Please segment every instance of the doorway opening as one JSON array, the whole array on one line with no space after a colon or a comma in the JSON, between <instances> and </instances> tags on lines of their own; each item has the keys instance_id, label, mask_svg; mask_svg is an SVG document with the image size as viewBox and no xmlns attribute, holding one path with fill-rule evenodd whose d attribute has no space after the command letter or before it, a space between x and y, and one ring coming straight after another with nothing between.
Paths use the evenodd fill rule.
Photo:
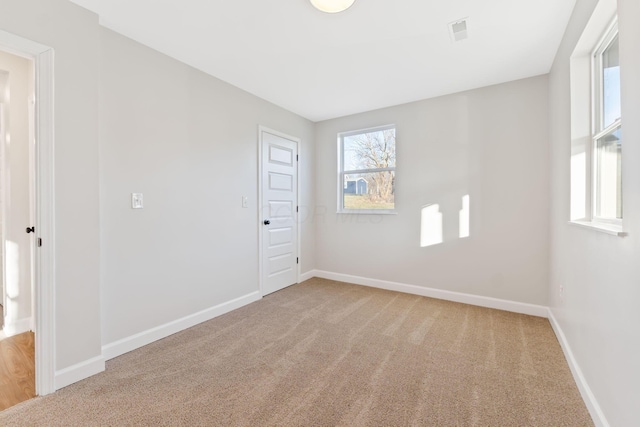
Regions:
<instances>
[{"instance_id":1,"label":"doorway opening","mask_svg":"<svg viewBox=\"0 0 640 427\"><path fill-rule=\"evenodd\" d=\"M31 232L34 221L34 153L35 131L34 127L35 81L34 65L32 60L5 52L0 51L0 258L0 288L2 288L2 332L7 337L33 330L33 246L34 240Z\"/></svg>"},{"instance_id":2,"label":"doorway opening","mask_svg":"<svg viewBox=\"0 0 640 427\"><path fill-rule=\"evenodd\" d=\"M35 397L35 372L33 278L34 239L33 235L35 187L34 183L35 119L35 70L33 60L6 52L0 51L0 285L2 298L0 304L2 331L0 337L0 373L4 380L0 389L0 410L29 399Z\"/></svg>"},{"instance_id":3,"label":"doorway opening","mask_svg":"<svg viewBox=\"0 0 640 427\"><path fill-rule=\"evenodd\" d=\"M38 43L0 30L0 52L6 58L18 59L29 65L25 76L20 77L18 71L4 70L4 80L9 82L8 99L5 95L3 99L4 122L2 126L4 157L0 156L2 182L0 206L2 210L0 221L2 231L0 253L2 260L2 295L4 332L16 336L24 329L35 332L33 343L35 367L35 395L51 394L55 389L54 306L54 179L53 60L53 49ZM21 142L27 141L26 185L24 179L24 171L16 172L21 167L10 164ZM27 106L26 138L12 121L22 113L14 112L23 108L16 106L23 102ZM13 83L23 78L27 80L27 95L14 87ZM22 211L14 205L14 200L25 199L20 202ZM22 187L15 182L19 174ZM26 186L27 197L20 189Z\"/></svg>"}]
</instances>

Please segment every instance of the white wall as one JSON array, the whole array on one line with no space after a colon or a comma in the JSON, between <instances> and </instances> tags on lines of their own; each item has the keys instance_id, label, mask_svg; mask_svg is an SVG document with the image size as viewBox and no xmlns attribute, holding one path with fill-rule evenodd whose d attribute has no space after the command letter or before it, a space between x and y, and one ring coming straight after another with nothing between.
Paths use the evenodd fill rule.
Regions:
<instances>
[{"instance_id":1,"label":"white wall","mask_svg":"<svg viewBox=\"0 0 640 427\"><path fill-rule=\"evenodd\" d=\"M0 29L55 48L55 181L56 285L55 294L56 316L55 321L56 369L62 369L101 355L99 286L98 125L98 31L97 18L92 14L64 0L0 0Z\"/></svg>"},{"instance_id":2,"label":"white wall","mask_svg":"<svg viewBox=\"0 0 640 427\"><path fill-rule=\"evenodd\" d=\"M550 305L590 389L611 426L636 426L640 417L640 323L640 262L640 148L640 27L636 24L640 13L640 3L636 0L618 0L620 41L623 136L623 206L624 226L629 231L629 237L621 238L569 225L569 172L571 140L569 58L597 2L593 0L578 1L549 77L551 154L551 276L549 292ZM564 295L561 300L559 293L560 286L564 286Z\"/></svg>"},{"instance_id":3,"label":"white wall","mask_svg":"<svg viewBox=\"0 0 640 427\"><path fill-rule=\"evenodd\" d=\"M30 115L29 101L33 98L33 86L32 82L33 70L32 62L24 58L0 51L0 70L7 72L8 98L0 101L4 104L6 124L3 152L4 159L0 167L0 171L3 175L4 183L2 219L0 223L4 224L4 247L0 250L5 256L6 307L4 307L6 322L5 327L8 334L22 333L30 329L31 321L31 242L34 236L24 231L31 225L30 204L30 176L29 165L31 132L29 127Z\"/></svg>"},{"instance_id":4,"label":"white wall","mask_svg":"<svg viewBox=\"0 0 640 427\"><path fill-rule=\"evenodd\" d=\"M546 305L548 277L548 175L547 78L543 76L318 123L316 130L317 182L317 268L321 270L534 304ZM395 123L397 130L396 215L352 215L336 214L337 186L337 133ZM444 244L420 248L420 214L422 206L438 202L444 215ZM458 239L458 214L462 206L462 197L469 194L471 203L470 238Z\"/></svg>"},{"instance_id":5,"label":"white wall","mask_svg":"<svg viewBox=\"0 0 640 427\"><path fill-rule=\"evenodd\" d=\"M313 123L100 27L96 15L64 0L0 0L0 29L54 48L55 60L56 296L56 370L78 367L88 361L93 370L103 354L101 346L258 290L257 153L258 124L302 138L301 211L306 212L314 199ZM314 226L306 219L301 226L302 246L301 271L315 268ZM145 194L145 210L130 210L130 192ZM249 209L241 209L242 195L249 197Z\"/></svg>"},{"instance_id":6,"label":"white wall","mask_svg":"<svg viewBox=\"0 0 640 427\"><path fill-rule=\"evenodd\" d=\"M245 295L258 291L258 144L258 126L263 125L302 139L301 154L302 207L312 206L314 200L313 155L313 123L108 30L101 29L100 133L102 317L103 343L107 345L147 330ZM301 224L302 252L300 256L303 273L314 268L314 228L309 220ZM131 192L144 193L144 210L132 210L130 201ZM242 209L242 195L249 197L249 208Z\"/></svg>"}]
</instances>

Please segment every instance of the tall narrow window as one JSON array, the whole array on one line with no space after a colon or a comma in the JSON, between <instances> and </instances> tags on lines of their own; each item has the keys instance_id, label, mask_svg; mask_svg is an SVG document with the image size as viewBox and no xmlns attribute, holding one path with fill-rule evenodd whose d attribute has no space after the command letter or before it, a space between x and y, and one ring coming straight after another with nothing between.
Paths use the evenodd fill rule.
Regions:
<instances>
[{"instance_id":1,"label":"tall narrow window","mask_svg":"<svg viewBox=\"0 0 640 427\"><path fill-rule=\"evenodd\" d=\"M593 127L593 190L592 194L593 200L592 214L593 220L605 222L620 223L622 219L622 178L621 167L622 151L621 128L621 102L619 48L617 25L613 25L594 52L593 61L593 115L592 119Z\"/></svg>"},{"instance_id":2,"label":"tall narrow window","mask_svg":"<svg viewBox=\"0 0 640 427\"><path fill-rule=\"evenodd\" d=\"M386 126L377 128L338 134L339 173L338 212L377 213L392 213L395 208L396 133L395 126Z\"/></svg>"}]
</instances>

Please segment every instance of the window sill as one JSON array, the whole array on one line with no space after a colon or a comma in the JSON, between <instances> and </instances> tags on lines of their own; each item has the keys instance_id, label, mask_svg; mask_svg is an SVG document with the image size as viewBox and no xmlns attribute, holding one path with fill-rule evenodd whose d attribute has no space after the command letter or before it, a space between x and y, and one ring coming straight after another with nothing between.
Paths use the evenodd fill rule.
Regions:
<instances>
[{"instance_id":1,"label":"window sill","mask_svg":"<svg viewBox=\"0 0 640 427\"><path fill-rule=\"evenodd\" d=\"M340 214L349 214L353 215L355 214L378 215L398 215L397 211L393 210L359 210L353 209L355 210L339 210L335 213Z\"/></svg>"},{"instance_id":2,"label":"window sill","mask_svg":"<svg viewBox=\"0 0 640 427\"><path fill-rule=\"evenodd\" d=\"M617 225L601 223L597 222L589 221L569 221L569 224L583 228L605 233L619 237L624 237L628 236L628 232L624 231L622 227Z\"/></svg>"}]
</instances>

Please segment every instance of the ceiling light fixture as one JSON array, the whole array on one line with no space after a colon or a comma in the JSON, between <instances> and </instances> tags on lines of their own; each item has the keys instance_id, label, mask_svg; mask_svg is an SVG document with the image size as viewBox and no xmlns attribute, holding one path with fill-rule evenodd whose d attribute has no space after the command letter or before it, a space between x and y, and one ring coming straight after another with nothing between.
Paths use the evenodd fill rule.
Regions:
<instances>
[{"instance_id":1,"label":"ceiling light fixture","mask_svg":"<svg viewBox=\"0 0 640 427\"><path fill-rule=\"evenodd\" d=\"M310 0L311 4L319 10L328 13L338 13L344 11L353 5L356 0Z\"/></svg>"}]
</instances>

